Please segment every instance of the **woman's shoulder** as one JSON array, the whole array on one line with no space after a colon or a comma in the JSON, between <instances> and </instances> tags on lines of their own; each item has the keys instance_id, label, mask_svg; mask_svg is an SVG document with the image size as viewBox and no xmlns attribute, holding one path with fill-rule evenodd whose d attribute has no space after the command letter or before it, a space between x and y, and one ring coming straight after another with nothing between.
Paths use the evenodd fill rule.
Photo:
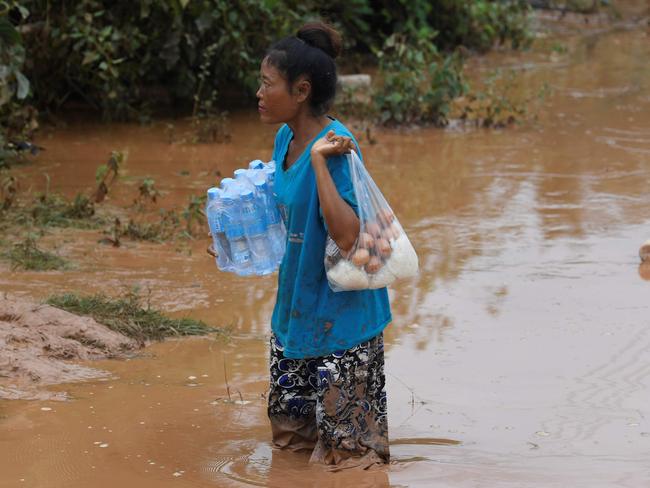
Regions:
<instances>
[{"instance_id":1,"label":"woman's shoulder","mask_svg":"<svg viewBox=\"0 0 650 488\"><path fill-rule=\"evenodd\" d=\"M342 135L346 136L351 137L355 139L353 134L346 125L345 125L339 120L335 118L332 118L331 126L330 126L333 131L338 135Z\"/></svg>"},{"instance_id":2,"label":"woman's shoulder","mask_svg":"<svg viewBox=\"0 0 650 488\"><path fill-rule=\"evenodd\" d=\"M351 130L340 121L337 119L333 118L331 128L336 133L334 134L343 136L350 137L356 146L358 155L361 157L361 152L359 144L357 140Z\"/></svg>"}]
</instances>

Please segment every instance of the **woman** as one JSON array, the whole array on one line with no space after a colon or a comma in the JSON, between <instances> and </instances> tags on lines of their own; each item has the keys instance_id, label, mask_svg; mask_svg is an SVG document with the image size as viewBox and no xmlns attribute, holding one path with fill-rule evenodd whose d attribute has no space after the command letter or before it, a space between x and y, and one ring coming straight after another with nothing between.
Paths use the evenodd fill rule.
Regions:
<instances>
[{"instance_id":1,"label":"woman","mask_svg":"<svg viewBox=\"0 0 650 488\"><path fill-rule=\"evenodd\" d=\"M334 99L337 79L334 59L341 51L341 37L330 27L321 23L310 23L302 27L297 34L279 41L268 50L261 64L261 84L257 94L260 117L263 123L282 124L276 135L273 158L276 162L275 193L287 230L287 250L280 267L277 297L272 319L272 335L270 343L270 388L268 410L275 446L294 450L313 449L310 462L338 465L386 463L389 459L382 331L392 319L386 289L333 293L328 284L324 267L324 257L328 234L342 252L353 249L360 228L355 197L345 153L354 150L361 155L356 140L342 123L326 115Z\"/></svg>"}]
</instances>

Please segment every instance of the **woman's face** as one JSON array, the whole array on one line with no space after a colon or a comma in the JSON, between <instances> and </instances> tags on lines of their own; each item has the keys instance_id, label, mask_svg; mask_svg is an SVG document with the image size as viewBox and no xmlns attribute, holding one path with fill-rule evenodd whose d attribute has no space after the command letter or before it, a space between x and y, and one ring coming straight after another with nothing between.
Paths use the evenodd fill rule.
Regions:
<instances>
[{"instance_id":1,"label":"woman's face","mask_svg":"<svg viewBox=\"0 0 650 488\"><path fill-rule=\"evenodd\" d=\"M301 105L305 98L301 92L303 90L291 90L288 84L286 77L266 60L262 61L260 72L260 86L256 94L258 101L258 110L262 123L274 124L287 122L295 118L300 109Z\"/></svg>"}]
</instances>

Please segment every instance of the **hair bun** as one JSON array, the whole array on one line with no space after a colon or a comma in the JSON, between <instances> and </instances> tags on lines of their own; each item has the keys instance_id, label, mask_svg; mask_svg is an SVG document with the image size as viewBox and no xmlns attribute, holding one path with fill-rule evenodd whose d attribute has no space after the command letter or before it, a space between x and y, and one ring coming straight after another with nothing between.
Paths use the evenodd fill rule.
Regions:
<instances>
[{"instance_id":1,"label":"hair bun","mask_svg":"<svg viewBox=\"0 0 650 488\"><path fill-rule=\"evenodd\" d=\"M337 58L340 54L342 49L342 40L340 35L333 27L321 22L312 22L302 26L295 36L306 43L323 51L333 59Z\"/></svg>"}]
</instances>

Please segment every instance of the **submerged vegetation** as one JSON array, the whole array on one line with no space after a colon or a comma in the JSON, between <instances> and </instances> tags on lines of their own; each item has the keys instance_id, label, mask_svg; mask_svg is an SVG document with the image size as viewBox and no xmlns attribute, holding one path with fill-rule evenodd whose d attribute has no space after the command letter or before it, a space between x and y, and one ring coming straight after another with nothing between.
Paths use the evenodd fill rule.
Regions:
<instances>
[{"instance_id":1,"label":"submerged vegetation","mask_svg":"<svg viewBox=\"0 0 650 488\"><path fill-rule=\"evenodd\" d=\"M31 204L24 207L17 208L17 213L16 217L20 222L41 227L64 227L87 228L95 228L101 225L101 220L95 216L95 207L91 200L86 196L79 193L72 200L68 200L61 195L46 193L37 196Z\"/></svg>"},{"instance_id":2,"label":"submerged vegetation","mask_svg":"<svg viewBox=\"0 0 650 488\"><path fill-rule=\"evenodd\" d=\"M514 71L495 70L483 80L479 89L475 89L453 101L451 112L453 118L471 126L501 128L531 118L535 118L539 109L549 90L548 85L543 84L536 93L530 94L523 93L517 85L518 79Z\"/></svg>"},{"instance_id":3,"label":"submerged vegetation","mask_svg":"<svg viewBox=\"0 0 650 488\"><path fill-rule=\"evenodd\" d=\"M138 195L130 206L123 208L102 204L109 188L117 180L118 165L114 162L123 160L114 153L108 164L97 169L97 187L91 194L79 193L72 199L47 191L34 197L20 194L18 180L8 173L1 179L0 194L0 229L7 238L0 241L3 256L11 261L13 268L36 270L67 269L67 262L38 248L32 232L44 235L52 228L72 228L88 230L103 229L99 243L120 247L124 239L159 243L177 240L191 240L204 235L205 211L205 195L190 196L186 205L179 208L166 209L158 206L160 193L153 179L146 178L138 185ZM98 206L102 207L101 212L96 211ZM49 189L49 177L46 183Z\"/></svg>"},{"instance_id":4,"label":"submerged vegetation","mask_svg":"<svg viewBox=\"0 0 650 488\"><path fill-rule=\"evenodd\" d=\"M68 262L64 259L52 253L43 250L38 247L35 237L29 236L21 242L14 244L9 250L1 255L11 263L12 270L20 269L30 271L41 271L58 270L66 268L69 266Z\"/></svg>"},{"instance_id":5,"label":"submerged vegetation","mask_svg":"<svg viewBox=\"0 0 650 488\"><path fill-rule=\"evenodd\" d=\"M49 191L50 183L49 175L46 175L46 188L44 192L37 195L30 200L19 200L18 179L4 170L5 174L0 181L0 194L2 201L0 208L0 230L14 224L32 227L71 227L85 229L97 228L105 223L104 219L96 215L95 204L103 201L108 193L110 187L118 177L119 169L126 157L120 151L112 151L107 163L99 166L96 172L96 187L91 194L79 193L71 200Z\"/></svg>"},{"instance_id":6,"label":"submerged vegetation","mask_svg":"<svg viewBox=\"0 0 650 488\"><path fill-rule=\"evenodd\" d=\"M161 312L151 307L137 291L130 291L118 298L112 298L101 294L91 295L82 295L71 293L50 296L47 301L48 304L75 314L89 316L113 330L142 342L149 340L159 340L172 336L181 336L202 335L219 330L207 325L202 321L189 318L174 319L166 316Z\"/></svg>"}]
</instances>

